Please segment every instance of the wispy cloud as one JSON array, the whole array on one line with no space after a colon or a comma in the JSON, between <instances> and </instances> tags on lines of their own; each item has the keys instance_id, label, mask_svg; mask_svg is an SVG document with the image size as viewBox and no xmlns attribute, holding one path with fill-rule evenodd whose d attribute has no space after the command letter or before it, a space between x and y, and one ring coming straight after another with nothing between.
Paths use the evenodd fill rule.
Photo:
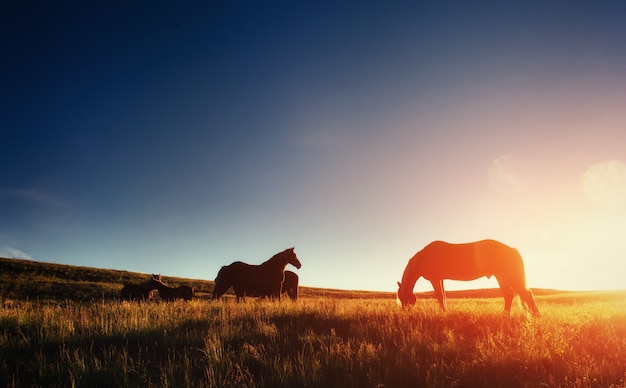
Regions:
<instances>
[{"instance_id":1,"label":"wispy cloud","mask_svg":"<svg viewBox=\"0 0 626 388\"><path fill-rule=\"evenodd\" d=\"M18 249L8 246L4 246L0 251L0 256L5 257L24 259L32 260L32 257L28 254Z\"/></svg>"},{"instance_id":2,"label":"wispy cloud","mask_svg":"<svg viewBox=\"0 0 626 388\"><path fill-rule=\"evenodd\" d=\"M69 205L57 197L38 190L9 188L0 188L0 202L5 199L14 199L37 203L58 208L67 208Z\"/></svg>"}]
</instances>

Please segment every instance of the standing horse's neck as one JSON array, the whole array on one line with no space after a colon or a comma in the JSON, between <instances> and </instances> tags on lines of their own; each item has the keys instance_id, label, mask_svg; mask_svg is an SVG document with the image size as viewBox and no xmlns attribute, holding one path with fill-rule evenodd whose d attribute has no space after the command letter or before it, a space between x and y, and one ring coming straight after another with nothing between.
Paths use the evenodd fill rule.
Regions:
<instances>
[{"instance_id":1,"label":"standing horse's neck","mask_svg":"<svg viewBox=\"0 0 626 388\"><path fill-rule=\"evenodd\" d=\"M270 259L260 265L261 266L265 268L274 268L279 269L284 271L285 268L288 263L286 258L279 254L274 256Z\"/></svg>"},{"instance_id":2,"label":"standing horse's neck","mask_svg":"<svg viewBox=\"0 0 626 388\"><path fill-rule=\"evenodd\" d=\"M158 289L160 291L167 291L172 290L172 288L161 282L155 280L153 283L154 288Z\"/></svg>"},{"instance_id":3,"label":"standing horse's neck","mask_svg":"<svg viewBox=\"0 0 626 388\"><path fill-rule=\"evenodd\" d=\"M152 280L151 280L144 283L139 286L145 290L145 292L149 292L157 288Z\"/></svg>"}]
</instances>

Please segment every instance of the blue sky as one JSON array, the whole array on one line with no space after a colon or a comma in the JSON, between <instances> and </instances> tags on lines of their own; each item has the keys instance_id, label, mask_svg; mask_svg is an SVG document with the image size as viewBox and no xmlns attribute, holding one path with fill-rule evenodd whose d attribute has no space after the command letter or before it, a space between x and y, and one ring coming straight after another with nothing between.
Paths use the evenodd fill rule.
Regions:
<instances>
[{"instance_id":1,"label":"blue sky","mask_svg":"<svg viewBox=\"0 0 626 388\"><path fill-rule=\"evenodd\" d=\"M28 4L13 1L3 6L2 27L3 44L0 145L0 255L61 263L212 280L221 266L238 259L256 264L293 245L303 265L298 272L302 285L348 289L393 290L410 256L436 239L461 242L493 237L518 248L525 257L529 286L574 289L624 288L622 272L626 258L626 113L626 9L622 2L371 2L283 2L255 4L219 1L204 5L168 2ZM451 284L447 288L498 286L492 281ZM431 285L421 280L415 290L427 290Z\"/></svg>"}]
</instances>

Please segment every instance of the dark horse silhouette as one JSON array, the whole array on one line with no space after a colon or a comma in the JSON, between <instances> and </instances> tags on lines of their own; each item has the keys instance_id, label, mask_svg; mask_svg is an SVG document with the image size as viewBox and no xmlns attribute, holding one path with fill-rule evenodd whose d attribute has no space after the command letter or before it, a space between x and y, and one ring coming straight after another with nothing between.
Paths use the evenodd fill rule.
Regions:
<instances>
[{"instance_id":1,"label":"dark horse silhouette","mask_svg":"<svg viewBox=\"0 0 626 388\"><path fill-rule=\"evenodd\" d=\"M398 282L399 287L397 296L403 306L413 305L416 300L413 289L416 282L421 276L430 281L433 286L437 298L442 309L446 310L446 298L443 283L443 279L460 280L472 280L485 276L489 278L495 276L501 288L505 302L504 311L509 314L515 293L519 294L526 308L536 315L540 315L531 291L527 287L523 260L517 250L494 240L483 240L476 242L461 244L452 244L441 241L436 241L429 244L410 259L403 273L402 282Z\"/></svg>"},{"instance_id":2,"label":"dark horse silhouette","mask_svg":"<svg viewBox=\"0 0 626 388\"><path fill-rule=\"evenodd\" d=\"M215 280L215 285L213 293L213 298L215 299L220 297L232 286L238 301L247 296L266 296L280 300L282 290L282 286L285 278L284 270L287 264L291 264L297 268L301 268L301 264L296 255L292 247L275 255L265 262L259 265L252 265L239 261L234 262L227 266L223 266L220 270Z\"/></svg>"},{"instance_id":3,"label":"dark horse silhouette","mask_svg":"<svg viewBox=\"0 0 626 388\"><path fill-rule=\"evenodd\" d=\"M167 301L174 301L178 299L182 299L186 301L192 300L194 295L194 288L187 286L171 287L162 282L160 275L154 275L150 282L152 288L157 289L162 300Z\"/></svg>"},{"instance_id":4,"label":"dark horse silhouette","mask_svg":"<svg viewBox=\"0 0 626 388\"><path fill-rule=\"evenodd\" d=\"M282 293L287 292L288 296L293 300L298 300L299 284L299 278L297 274L291 271L284 271L284 280L282 286Z\"/></svg>"},{"instance_id":5,"label":"dark horse silhouette","mask_svg":"<svg viewBox=\"0 0 626 388\"><path fill-rule=\"evenodd\" d=\"M120 299L123 301L150 301L152 297L152 292L155 288L152 283L152 279L142 284L127 284L121 289L120 294Z\"/></svg>"},{"instance_id":6,"label":"dark horse silhouette","mask_svg":"<svg viewBox=\"0 0 626 388\"><path fill-rule=\"evenodd\" d=\"M298 275L291 271L284 271L284 280L282 286L281 295L286 292L291 299L295 301L298 297L298 293L299 287L298 285L299 281ZM250 288L245 292L246 296L259 297L263 298L270 297L270 290L267 288L254 290Z\"/></svg>"}]
</instances>

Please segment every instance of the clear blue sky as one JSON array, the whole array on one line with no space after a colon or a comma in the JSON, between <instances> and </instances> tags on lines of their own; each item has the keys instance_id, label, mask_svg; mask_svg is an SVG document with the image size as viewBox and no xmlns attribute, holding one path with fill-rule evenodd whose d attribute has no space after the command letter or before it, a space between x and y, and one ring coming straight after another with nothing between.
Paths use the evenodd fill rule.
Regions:
<instances>
[{"instance_id":1,"label":"clear blue sky","mask_svg":"<svg viewBox=\"0 0 626 388\"><path fill-rule=\"evenodd\" d=\"M626 226L626 5L622 2L481 1L353 2L169 2L27 2L10 0L1 6L0 171L0 256L23 257L41 261L213 280L220 267L237 259L256 264L293 245L303 265L298 273L304 286L392 291L411 255L437 238L457 243L492 237L518 248L525 257L529 286L572 289L625 288ZM451 284L447 288L498 286L491 281ZM430 285L422 279L415 290L428 290Z\"/></svg>"}]
</instances>

